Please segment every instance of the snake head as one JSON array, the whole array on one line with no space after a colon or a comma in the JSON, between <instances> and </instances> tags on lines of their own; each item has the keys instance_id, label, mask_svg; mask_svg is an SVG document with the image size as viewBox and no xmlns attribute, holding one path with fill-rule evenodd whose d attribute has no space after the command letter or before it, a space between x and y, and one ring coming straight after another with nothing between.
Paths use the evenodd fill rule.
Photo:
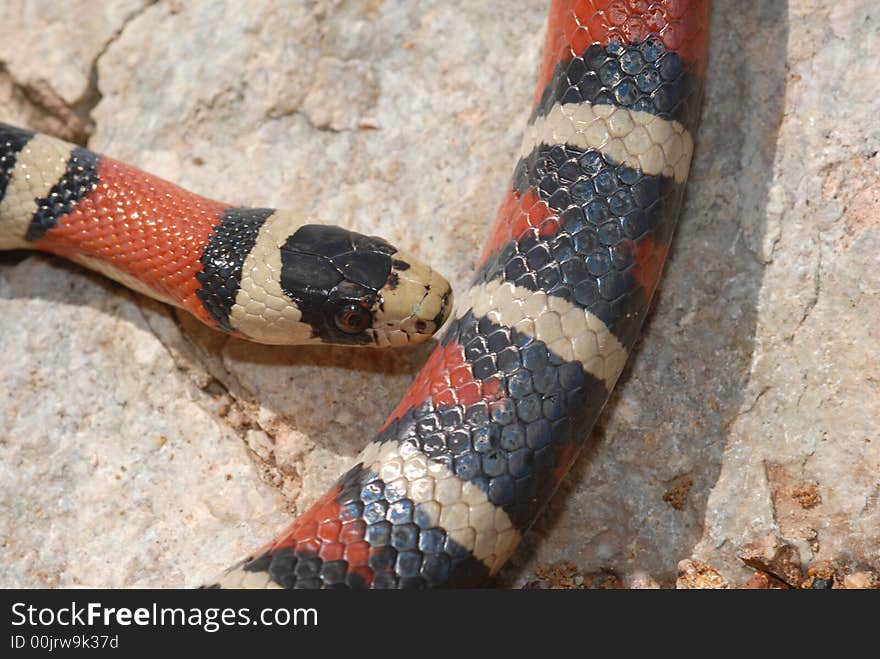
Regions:
<instances>
[{"instance_id":1,"label":"snake head","mask_svg":"<svg viewBox=\"0 0 880 659\"><path fill-rule=\"evenodd\" d=\"M290 234L281 247L280 285L284 294L297 308L300 314L299 322L308 326L311 342L334 344L387 347L418 343L427 340L442 326L451 311L452 295L449 283L432 269L378 237L367 236L329 225L306 224Z\"/></svg>"}]
</instances>

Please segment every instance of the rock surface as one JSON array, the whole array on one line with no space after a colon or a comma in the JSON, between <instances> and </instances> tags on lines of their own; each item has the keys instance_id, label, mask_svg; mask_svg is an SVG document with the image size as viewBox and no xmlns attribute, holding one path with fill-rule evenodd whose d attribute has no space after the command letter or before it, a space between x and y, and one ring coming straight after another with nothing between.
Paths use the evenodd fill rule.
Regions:
<instances>
[{"instance_id":1,"label":"rock surface","mask_svg":"<svg viewBox=\"0 0 880 659\"><path fill-rule=\"evenodd\" d=\"M880 569L880 395L880 271L875 266L880 244L880 128L875 101L879 11L871 0L715 3L708 90L685 212L658 299L641 342L581 460L502 577L504 584L523 585L541 565L565 560L590 573L615 572L627 583L674 585L680 560L718 572L720 583L742 584L754 573L736 556L739 547L773 534L796 548L805 565L829 560L848 572ZM52 131L231 204L295 207L388 239L436 265L459 290L465 285L509 175L531 98L546 6L544 0L513 0L501 16L490 2L320 0L298 3L262 0L240 13L233 2L111 2L100 12L81 0L75 32L51 2L5 2L0 17L0 119ZM428 354L428 347L391 354L316 348L259 348L217 335L185 317L57 259L20 253L0 261L0 528L0 586L194 586L261 543L322 493L380 425Z\"/></svg>"}]
</instances>

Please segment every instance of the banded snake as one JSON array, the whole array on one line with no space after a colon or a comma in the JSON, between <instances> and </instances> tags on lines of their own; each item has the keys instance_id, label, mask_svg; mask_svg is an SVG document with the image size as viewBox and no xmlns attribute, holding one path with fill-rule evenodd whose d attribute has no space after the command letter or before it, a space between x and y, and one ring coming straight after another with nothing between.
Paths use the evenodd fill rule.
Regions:
<instances>
[{"instance_id":1,"label":"banded snake","mask_svg":"<svg viewBox=\"0 0 880 659\"><path fill-rule=\"evenodd\" d=\"M512 181L489 236L470 289L460 293L451 322L418 378L356 463L328 493L278 537L217 579L217 585L239 587L432 587L482 584L500 569L565 475L622 369L659 278L680 205L692 152L706 59L709 3L698 0L553 0L535 100ZM124 164L43 135L3 125L0 134L0 248L32 247L58 253L160 300L181 306L216 328L265 343L337 342L388 346L424 340L444 323L452 308L448 284L432 270L381 240L317 224L282 211L235 208L194 195Z\"/></svg>"}]
</instances>

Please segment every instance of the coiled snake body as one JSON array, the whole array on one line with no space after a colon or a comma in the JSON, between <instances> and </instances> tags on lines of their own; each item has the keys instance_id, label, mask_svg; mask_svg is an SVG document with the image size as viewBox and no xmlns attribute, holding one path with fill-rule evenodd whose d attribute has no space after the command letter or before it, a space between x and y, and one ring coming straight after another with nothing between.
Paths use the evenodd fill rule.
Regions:
<instances>
[{"instance_id":1,"label":"coiled snake body","mask_svg":"<svg viewBox=\"0 0 880 659\"><path fill-rule=\"evenodd\" d=\"M487 241L470 288L459 295L452 321L418 377L375 437L335 486L280 535L217 579L216 586L301 588L462 586L483 584L500 569L570 468L617 379L638 334L665 260L683 195L698 117L708 42L709 0L552 0L535 101L512 180ZM201 198L122 164L44 136L0 126L0 248L34 247L62 254L156 298L182 306L212 326L264 343L337 342L386 346L425 339L447 320L451 298L448 286L436 273L382 241L305 221L278 210L233 208Z\"/></svg>"}]
</instances>

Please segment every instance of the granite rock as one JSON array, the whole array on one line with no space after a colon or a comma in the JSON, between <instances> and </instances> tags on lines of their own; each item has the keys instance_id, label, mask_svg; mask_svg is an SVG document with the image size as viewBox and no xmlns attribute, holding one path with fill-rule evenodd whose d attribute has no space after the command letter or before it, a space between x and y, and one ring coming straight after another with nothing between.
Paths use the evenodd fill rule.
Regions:
<instances>
[{"instance_id":1,"label":"granite rock","mask_svg":"<svg viewBox=\"0 0 880 659\"><path fill-rule=\"evenodd\" d=\"M795 547L804 563L832 560L852 572L880 569L880 439L877 435L880 293L876 256L880 247L880 130L873 81L880 15L871 0L767 0L751 3L715 3L707 98L685 209L660 293L638 347L580 461L499 581L521 586L543 565L566 560L588 573L614 572L631 584L674 586L682 559L689 575L717 573L717 583L742 585L753 573L737 557L737 548L772 534ZM459 291L465 286L510 174L531 99L546 8L544 0L512 0L501 15L490 2L376 0L254 1L244 13L236 3L144 1L81 5L75 27L55 2L8 2L0 12L0 117L74 139L229 204L289 207L386 238L438 267ZM391 353L311 347L255 347L217 334L193 320L57 259L18 253L0 260L0 348L3 352L0 405L0 585L193 586L259 545L320 495L377 429L426 358L431 346ZM67 39L44 37L71 28Z\"/></svg>"}]
</instances>

